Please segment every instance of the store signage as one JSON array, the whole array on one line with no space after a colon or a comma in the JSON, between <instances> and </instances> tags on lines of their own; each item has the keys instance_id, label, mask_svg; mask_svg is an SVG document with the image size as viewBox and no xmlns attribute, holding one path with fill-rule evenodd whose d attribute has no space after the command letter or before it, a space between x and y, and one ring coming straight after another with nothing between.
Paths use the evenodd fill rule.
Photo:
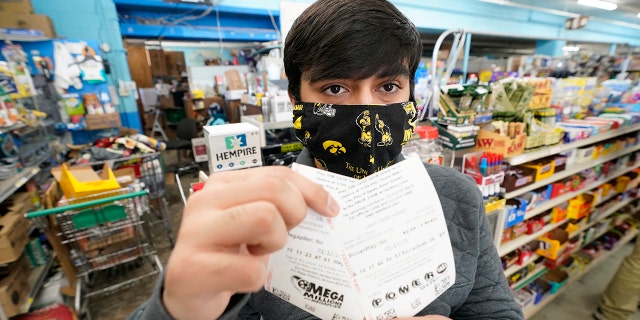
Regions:
<instances>
[{"instance_id":1,"label":"store signage","mask_svg":"<svg viewBox=\"0 0 640 320\"><path fill-rule=\"evenodd\" d=\"M566 20L565 24L565 28L569 30L573 30L580 29L586 26L589 20L589 16L580 16L578 17L570 18Z\"/></svg>"}]
</instances>

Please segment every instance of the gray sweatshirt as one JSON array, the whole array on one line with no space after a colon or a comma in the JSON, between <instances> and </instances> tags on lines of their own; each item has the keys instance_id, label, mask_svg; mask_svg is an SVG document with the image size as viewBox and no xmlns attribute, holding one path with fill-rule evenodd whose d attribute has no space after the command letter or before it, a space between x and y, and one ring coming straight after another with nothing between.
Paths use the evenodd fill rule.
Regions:
<instances>
[{"instance_id":1,"label":"gray sweatshirt","mask_svg":"<svg viewBox=\"0 0 640 320\"><path fill-rule=\"evenodd\" d=\"M456 270L456 280L454 285L421 311L417 316L436 314L442 315L455 319L523 319L521 308L515 301L506 281L497 252L492 241L492 234L485 213L480 191L472 180L455 169L427 164L426 168L437 190L444 213L453 250ZM221 319L235 319L276 320L287 319L291 320L318 319L301 309L284 301L264 290L248 295L235 295ZM172 319L166 311L162 303L163 276L155 287L153 295L131 315L130 319L141 320L155 320ZM295 161L302 164L313 166L313 159L305 148Z\"/></svg>"}]
</instances>

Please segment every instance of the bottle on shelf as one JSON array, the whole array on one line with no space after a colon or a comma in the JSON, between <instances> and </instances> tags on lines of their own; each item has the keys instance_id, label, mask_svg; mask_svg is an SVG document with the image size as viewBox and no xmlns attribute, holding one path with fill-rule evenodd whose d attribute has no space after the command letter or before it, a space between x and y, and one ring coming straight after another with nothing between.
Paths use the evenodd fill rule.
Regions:
<instances>
[{"instance_id":1,"label":"bottle on shelf","mask_svg":"<svg viewBox=\"0 0 640 320\"><path fill-rule=\"evenodd\" d=\"M411 140L403 147L403 154L408 157L415 156L419 157L422 162L431 164L442 165L444 160L443 149L438 139L439 134L437 128L430 126L416 126L415 131L420 137L420 139Z\"/></svg>"}]
</instances>

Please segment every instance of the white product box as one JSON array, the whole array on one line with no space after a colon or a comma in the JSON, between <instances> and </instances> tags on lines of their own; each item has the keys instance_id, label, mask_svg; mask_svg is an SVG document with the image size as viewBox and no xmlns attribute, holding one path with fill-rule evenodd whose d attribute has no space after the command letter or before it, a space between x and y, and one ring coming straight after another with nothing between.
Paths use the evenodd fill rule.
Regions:
<instances>
[{"instance_id":1,"label":"white product box","mask_svg":"<svg viewBox=\"0 0 640 320\"><path fill-rule=\"evenodd\" d=\"M248 168L262 165L259 128L249 123L236 123L232 124L209 126L205 126L204 128L210 173L224 171Z\"/></svg>"}]
</instances>

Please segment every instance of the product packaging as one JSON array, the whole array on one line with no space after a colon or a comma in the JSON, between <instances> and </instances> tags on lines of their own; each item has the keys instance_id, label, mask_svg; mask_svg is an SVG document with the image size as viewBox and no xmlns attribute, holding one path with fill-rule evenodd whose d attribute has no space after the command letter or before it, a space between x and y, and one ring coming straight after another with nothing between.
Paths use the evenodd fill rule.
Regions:
<instances>
[{"instance_id":1,"label":"product packaging","mask_svg":"<svg viewBox=\"0 0 640 320\"><path fill-rule=\"evenodd\" d=\"M236 123L230 124L211 126L205 126L204 130L209 161L209 168L211 173L260 166L262 165L261 154L259 128L249 123Z\"/></svg>"}]
</instances>

